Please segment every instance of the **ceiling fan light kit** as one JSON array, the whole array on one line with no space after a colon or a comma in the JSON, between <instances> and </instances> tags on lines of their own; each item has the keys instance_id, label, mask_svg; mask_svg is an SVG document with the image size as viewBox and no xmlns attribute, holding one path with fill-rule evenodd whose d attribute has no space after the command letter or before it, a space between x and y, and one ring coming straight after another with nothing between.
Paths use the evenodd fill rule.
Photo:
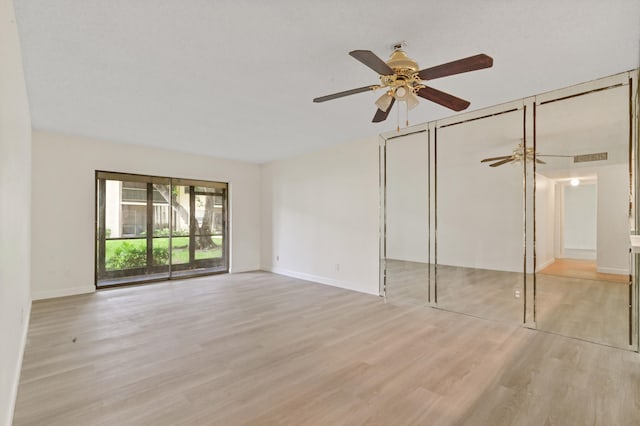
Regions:
<instances>
[{"instance_id":1,"label":"ceiling fan light kit","mask_svg":"<svg viewBox=\"0 0 640 426\"><path fill-rule=\"evenodd\" d=\"M390 108L393 98L393 93L391 92L387 92L381 96L377 99L375 103L378 108L383 111L385 112Z\"/></svg>"},{"instance_id":2,"label":"ceiling fan light kit","mask_svg":"<svg viewBox=\"0 0 640 426\"><path fill-rule=\"evenodd\" d=\"M484 54L476 55L433 67L420 70L416 61L408 56L402 48L406 43L400 42L393 45L394 50L386 62L369 50L353 50L348 54L379 74L380 84L367 86L320 97L312 100L317 103L339 98L371 90L386 89L385 93L377 99L375 103L378 108L372 121L380 122L386 119L396 100L406 103L407 111L416 107L419 103L418 96L455 111L462 111L471 104L467 101L425 85L424 81L491 67L494 59Z\"/></svg>"}]
</instances>

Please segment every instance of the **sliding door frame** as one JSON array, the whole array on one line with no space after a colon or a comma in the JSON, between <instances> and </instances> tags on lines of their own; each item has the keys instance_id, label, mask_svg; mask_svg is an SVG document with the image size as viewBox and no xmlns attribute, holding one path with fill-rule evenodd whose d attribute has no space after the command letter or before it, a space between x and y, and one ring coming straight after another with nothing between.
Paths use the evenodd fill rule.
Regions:
<instances>
[{"instance_id":1,"label":"sliding door frame","mask_svg":"<svg viewBox=\"0 0 640 426\"><path fill-rule=\"evenodd\" d=\"M228 182L219 182L114 172L96 170L95 174L94 283L96 289L131 285L225 273L229 273L230 257L229 242L230 230L228 214L229 186ZM106 180L113 180L127 183L128 179L135 182L144 182L146 186L146 234L144 238L146 242L146 264L142 267L128 270L145 273L130 275L131 280L126 280L127 276L119 273L111 274L106 271ZM153 266L153 243L156 238L166 238L154 235L154 184L166 185L171 195L175 185L189 187L189 262L177 268L173 263L174 213L174 197L170 196L167 204L169 233L167 237L168 245L168 264ZM220 234L212 231L204 237L222 237L221 256L210 260L195 259L196 239L202 236L197 230L197 224L195 200L197 194L214 197L213 208L216 209L215 197L222 197ZM198 186L214 190L212 191L197 191ZM113 280L113 282L103 284L99 282ZM215 259L222 259L218 263Z\"/></svg>"}]
</instances>

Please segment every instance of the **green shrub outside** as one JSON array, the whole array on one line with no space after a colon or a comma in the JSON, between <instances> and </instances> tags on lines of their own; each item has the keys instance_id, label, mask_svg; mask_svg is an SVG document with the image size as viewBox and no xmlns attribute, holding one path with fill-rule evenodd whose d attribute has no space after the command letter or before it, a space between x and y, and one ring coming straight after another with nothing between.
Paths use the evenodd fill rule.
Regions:
<instances>
[{"instance_id":1,"label":"green shrub outside","mask_svg":"<svg viewBox=\"0 0 640 426\"><path fill-rule=\"evenodd\" d=\"M170 234L170 229L168 228L162 228L154 230L153 235L155 237L168 237ZM172 235L173 237L188 236L190 231L186 230L174 230L173 234ZM138 234L140 236L145 236L147 235L146 230Z\"/></svg>"},{"instance_id":2,"label":"green shrub outside","mask_svg":"<svg viewBox=\"0 0 640 426\"><path fill-rule=\"evenodd\" d=\"M139 239L121 240L107 240L106 245L105 262L106 270L110 271L134 268L141 268L146 266L146 240L138 238ZM174 233L173 243L172 241L173 253L172 260L173 264L181 264L189 262L189 236L178 236ZM169 239L164 237L154 238L153 242L154 266L164 265L168 265L169 261ZM222 256L222 249L223 241L222 237L216 236L212 237L212 241L218 246L209 250L196 250L195 255L196 260L202 259L217 258Z\"/></svg>"},{"instance_id":3,"label":"green shrub outside","mask_svg":"<svg viewBox=\"0 0 640 426\"><path fill-rule=\"evenodd\" d=\"M146 267L146 247L136 246L124 240L121 245L115 249L113 255L107 259L107 269L126 269L142 267ZM153 247L153 266L167 265L169 258L168 248L158 247Z\"/></svg>"}]
</instances>

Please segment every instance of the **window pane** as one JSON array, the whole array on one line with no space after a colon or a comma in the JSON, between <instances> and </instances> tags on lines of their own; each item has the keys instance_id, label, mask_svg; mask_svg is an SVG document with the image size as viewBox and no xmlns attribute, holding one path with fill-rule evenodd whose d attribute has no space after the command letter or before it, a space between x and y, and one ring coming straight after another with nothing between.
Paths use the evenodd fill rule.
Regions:
<instances>
[{"instance_id":1,"label":"window pane","mask_svg":"<svg viewBox=\"0 0 640 426\"><path fill-rule=\"evenodd\" d=\"M173 223L173 236L188 236L190 227L190 215L189 211L190 201L190 192L188 186L173 186L171 195L172 199L173 217L172 219Z\"/></svg>"},{"instance_id":2,"label":"window pane","mask_svg":"<svg viewBox=\"0 0 640 426\"><path fill-rule=\"evenodd\" d=\"M168 237L170 232L169 225L169 203L171 199L170 186L168 185L153 184L153 237Z\"/></svg>"},{"instance_id":3,"label":"window pane","mask_svg":"<svg viewBox=\"0 0 640 426\"><path fill-rule=\"evenodd\" d=\"M224 232L224 196L214 196L214 206L213 229L213 233L220 234Z\"/></svg>"},{"instance_id":4,"label":"window pane","mask_svg":"<svg viewBox=\"0 0 640 426\"><path fill-rule=\"evenodd\" d=\"M196 248L195 256L196 260L204 259L221 258L223 250L222 239L221 235L217 237L211 236L202 236L198 237L199 247Z\"/></svg>"},{"instance_id":5,"label":"window pane","mask_svg":"<svg viewBox=\"0 0 640 426\"><path fill-rule=\"evenodd\" d=\"M120 239L116 240L107 240L105 247L105 255L106 271L112 271L146 267L147 256L146 255L146 239Z\"/></svg>"},{"instance_id":6,"label":"window pane","mask_svg":"<svg viewBox=\"0 0 640 426\"><path fill-rule=\"evenodd\" d=\"M195 195L195 215L197 222L197 235L210 235L213 233L214 215L215 207L214 196L208 195ZM207 247L208 243L203 240L203 247Z\"/></svg>"},{"instance_id":7,"label":"window pane","mask_svg":"<svg viewBox=\"0 0 640 426\"><path fill-rule=\"evenodd\" d=\"M222 194L224 189L211 187L202 186L196 186L195 188L195 192L198 193L204 193L202 192L210 193L215 194L213 193Z\"/></svg>"},{"instance_id":8,"label":"window pane","mask_svg":"<svg viewBox=\"0 0 640 426\"><path fill-rule=\"evenodd\" d=\"M172 237L172 250L171 261L172 265L190 264L190 240L189 236L190 232L190 187L183 185L174 185L172 188L173 226Z\"/></svg>"},{"instance_id":9,"label":"window pane","mask_svg":"<svg viewBox=\"0 0 640 426\"><path fill-rule=\"evenodd\" d=\"M173 265L180 264L184 264L189 262L189 236L183 236L181 237L172 237L172 250L171 261Z\"/></svg>"},{"instance_id":10,"label":"window pane","mask_svg":"<svg viewBox=\"0 0 640 426\"><path fill-rule=\"evenodd\" d=\"M146 234L146 205L129 205L123 204L121 207L121 215L122 219L121 236L127 237L134 236L142 236Z\"/></svg>"},{"instance_id":11,"label":"window pane","mask_svg":"<svg viewBox=\"0 0 640 426\"><path fill-rule=\"evenodd\" d=\"M152 251L153 259L152 266L161 266L169 264L169 247L168 249L169 241L169 237L164 237L162 238L153 238L153 242Z\"/></svg>"},{"instance_id":12,"label":"window pane","mask_svg":"<svg viewBox=\"0 0 640 426\"><path fill-rule=\"evenodd\" d=\"M131 182L111 180L107 180L105 187L105 236L107 239L111 238L134 237L146 235L146 184L138 182Z\"/></svg>"},{"instance_id":13,"label":"window pane","mask_svg":"<svg viewBox=\"0 0 640 426\"><path fill-rule=\"evenodd\" d=\"M198 224L200 234L207 235L222 233L224 225L224 196L196 195L196 201L195 205L196 209L196 217Z\"/></svg>"}]
</instances>

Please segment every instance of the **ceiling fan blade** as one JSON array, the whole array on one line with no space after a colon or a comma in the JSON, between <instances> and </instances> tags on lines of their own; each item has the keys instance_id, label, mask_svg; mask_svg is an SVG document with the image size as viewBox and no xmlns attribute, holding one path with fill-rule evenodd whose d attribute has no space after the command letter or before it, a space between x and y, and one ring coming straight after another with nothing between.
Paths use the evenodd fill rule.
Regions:
<instances>
[{"instance_id":1,"label":"ceiling fan blade","mask_svg":"<svg viewBox=\"0 0 640 426\"><path fill-rule=\"evenodd\" d=\"M395 102L395 98L392 98L391 102L389 106L386 111L384 111L380 109L377 110L373 118L372 122L376 123L384 121L388 116Z\"/></svg>"},{"instance_id":2,"label":"ceiling fan blade","mask_svg":"<svg viewBox=\"0 0 640 426\"><path fill-rule=\"evenodd\" d=\"M314 100L312 101L317 103L335 99L347 96L377 89L381 86L375 85L369 85L371 86L366 86L337 93L324 96L312 99Z\"/></svg>"},{"instance_id":3,"label":"ceiling fan blade","mask_svg":"<svg viewBox=\"0 0 640 426\"><path fill-rule=\"evenodd\" d=\"M480 54L461 59L422 70L417 73L422 80L430 80L438 78L477 70L491 67L493 64L493 59L485 54Z\"/></svg>"},{"instance_id":4,"label":"ceiling fan blade","mask_svg":"<svg viewBox=\"0 0 640 426\"><path fill-rule=\"evenodd\" d=\"M465 109L471 104L465 100L446 93L430 87L425 87L418 90L416 94L421 97L429 100L439 104L455 111L460 111Z\"/></svg>"},{"instance_id":5,"label":"ceiling fan blade","mask_svg":"<svg viewBox=\"0 0 640 426\"><path fill-rule=\"evenodd\" d=\"M350 52L349 51L349 55L356 59L376 72L381 75L393 75L394 71L381 59L371 51L367 50L355 50Z\"/></svg>"},{"instance_id":6,"label":"ceiling fan blade","mask_svg":"<svg viewBox=\"0 0 640 426\"><path fill-rule=\"evenodd\" d=\"M536 163L539 164L547 164L547 163L539 159L536 159Z\"/></svg>"},{"instance_id":7,"label":"ceiling fan blade","mask_svg":"<svg viewBox=\"0 0 640 426\"><path fill-rule=\"evenodd\" d=\"M503 156L499 157L487 158L480 161L483 162L487 162L491 161L502 160L507 158L511 158L513 156L511 155L506 155L508 156Z\"/></svg>"},{"instance_id":8,"label":"ceiling fan blade","mask_svg":"<svg viewBox=\"0 0 640 426\"><path fill-rule=\"evenodd\" d=\"M511 158L509 158L492 164L490 164L490 167L496 167L500 166L504 164L506 164L513 161L513 159Z\"/></svg>"}]
</instances>

